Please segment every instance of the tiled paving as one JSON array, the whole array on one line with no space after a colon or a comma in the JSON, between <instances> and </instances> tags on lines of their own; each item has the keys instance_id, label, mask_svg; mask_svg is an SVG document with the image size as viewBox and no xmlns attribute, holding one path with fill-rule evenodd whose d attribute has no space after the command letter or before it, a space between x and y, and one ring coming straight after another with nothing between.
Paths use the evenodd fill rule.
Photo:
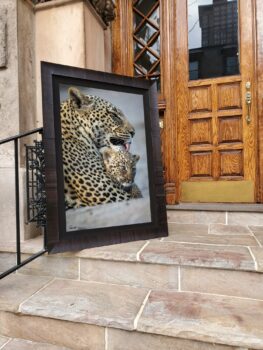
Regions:
<instances>
[{"instance_id":1,"label":"tiled paving","mask_svg":"<svg viewBox=\"0 0 263 350\"><path fill-rule=\"evenodd\" d=\"M6 277L17 286L11 299L5 294L7 309L0 311L0 329L4 331L4 335L15 338L22 334L28 336L31 341L33 337L45 336L45 329L49 328L49 337L52 332L52 343L56 345L56 339L63 338L62 326L56 327L56 322L62 322L63 327L75 327L76 334L83 331L82 326L88 327L95 327L103 333L96 333L98 345L94 350L101 349L106 338L108 349L116 349L108 346L114 339L114 333L112 329L126 330L145 333L151 335L158 335L156 339L149 338L149 341L154 343L152 349L157 349L156 344L160 343L158 336L169 337L164 339L164 343L170 344L175 349L182 349L183 339L188 339L185 349L209 349L208 343L212 344L216 343L215 349L220 349L220 344L224 344L226 349L246 348L244 349L263 349L263 300L235 297L205 293L174 291L158 291L100 283L55 279L42 287L37 276L31 276L31 281L35 286L35 291L31 290L31 296L28 297L27 281L26 276L13 275ZM13 313L3 311L10 311L9 304L15 300L16 293L16 309L12 309ZM3 279L0 283L1 294L6 288L6 283ZM39 331L39 322L43 322L43 333ZM48 345L44 345L38 349L49 349ZM82 345L72 347L78 349L85 349ZM22 331L27 324L27 334ZM181 348L180 348L176 339L180 338ZM68 346L69 340L60 345ZM10 346L15 343L20 341L10 341ZM5 349L16 349L16 347L8 347ZM20 349L24 349L23 340ZM120 332L117 337L122 337ZM28 349L32 349L30 343ZM147 346L141 349L148 349Z\"/></svg>"},{"instance_id":2,"label":"tiled paving","mask_svg":"<svg viewBox=\"0 0 263 350\"><path fill-rule=\"evenodd\" d=\"M7 339L6 337L7 340L5 344L1 349L6 350L70 350L69 348L61 347L58 346L45 343L34 342L29 340L19 339Z\"/></svg>"},{"instance_id":3,"label":"tiled paving","mask_svg":"<svg viewBox=\"0 0 263 350\"><path fill-rule=\"evenodd\" d=\"M148 301L138 322L138 330L145 332L160 334L177 337L215 342L223 342L230 345L248 346L252 348L262 349L263 345L263 301L259 301L221 296L181 292L161 292L153 291L150 295Z\"/></svg>"},{"instance_id":4,"label":"tiled paving","mask_svg":"<svg viewBox=\"0 0 263 350\"><path fill-rule=\"evenodd\" d=\"M252 213L252 218L246 213L191 213L186 212L169 212L169 237L89 249L74 253L66 253L49 256L43 256L32 262L14 274L0 281L0 329L3 335L11 338L0 337L0 346L7 350L16 349L31 349L34 344L17 338L25 338L41 344L36 349L51 349L134 350L157 349L164 348L176 350L234 350L263 349L263 214ZM41 249L42 238L38 238L22 243L23 258ZM0 270L6 262L13 263L14 245L10 243L0 248L4 253L0 259ZM49 344L57 344L57 348Z\"/></svg>"}]
</instances>

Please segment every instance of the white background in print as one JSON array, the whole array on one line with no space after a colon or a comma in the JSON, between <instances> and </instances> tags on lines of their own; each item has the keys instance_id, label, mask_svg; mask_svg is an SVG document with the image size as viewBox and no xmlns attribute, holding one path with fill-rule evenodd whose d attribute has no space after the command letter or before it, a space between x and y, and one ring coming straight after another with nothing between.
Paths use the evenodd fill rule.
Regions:
<instances>
[{"instance_id":1,"label":"white background in print","mask_svg":"<svg viewBox=\"0 0 263 350\"><path fill-rule=\"evenodd\" d=\"M150 222L151 220L149 191L148 170L147 160L146 141L144 117L143 95L94 88L90 88L79 86L75 86L83 93L98 96L107 100L120 109L135 128L135 135L133 139L130 151L131 153L140 155L140 159L137 164L137 168L135 181L141 190L143 195L143 199L136 199L128 201L83 208L68 210L66 213L67 231L88 228L94 228L132 224ZM68 98L68 92L69 85L60 85L60 100L63 101Z\"/></svg>"}]
</instances>

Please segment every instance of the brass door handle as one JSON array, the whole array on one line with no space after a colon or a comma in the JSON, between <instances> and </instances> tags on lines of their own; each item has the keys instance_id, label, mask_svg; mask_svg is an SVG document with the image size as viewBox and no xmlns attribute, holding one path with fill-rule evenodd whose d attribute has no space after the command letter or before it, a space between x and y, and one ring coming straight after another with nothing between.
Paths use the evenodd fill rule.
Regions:
<instances>
[{"instance_id":1,"label":"brass door handle","mask_svg":"<svg viewBox=\"0 0 263 350\"><path fill-rule=\"evenodd\" d=\"M246 88L245 99L247 107L247 111L246 120L247 124L250 124L251 122L251 108L252 98L250 88L251 88L251 84L250 82L246 82Z\"/></svg>"}]
</instances>

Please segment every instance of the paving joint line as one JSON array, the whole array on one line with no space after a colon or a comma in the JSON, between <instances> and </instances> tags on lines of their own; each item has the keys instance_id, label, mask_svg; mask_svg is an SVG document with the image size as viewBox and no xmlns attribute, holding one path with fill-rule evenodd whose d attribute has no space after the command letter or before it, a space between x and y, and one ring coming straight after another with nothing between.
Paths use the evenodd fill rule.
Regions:
<instances>
[{"instance_id":1,"label":"paving joint line","mask_svg":"<svg viewBox=\"0 0 263 350\"><path fill-rule=\"evenodd\" d=\"M0 345L0 350L3 349L4 349L4 347L14 339L10 338L3 344L2 345L1 347Z\"/></svg>"},{"instance_id":2,"label":"paving joint line","mask_svg":"<svg viewBox=\"0 0 263 350\"><path fill-rule=\"evenodd\" d=\"M108 350L108 329L109 328L105 327L105 350Z\"/></svg>"},{"instance_id":3,"label":"paving joint line","mask_svg":"<svg viewBox=\"0 0 263 350\"><path fill-rule=\"evenodd\" d=\"M258 264L256 259L251 249L251 247L247 246L249 252L254 262L256 272L257 270L258 272Z\"/></svg>"},{"instance_id":4,"label":"paving joint line","mask_svg":"<svg viewBox=\"0 0 263 350\"><path fill-rule=\"evenodd\" d=\"M78 280L80 281L81 280L80 277L80 263L81 265L80 259L81 259L79 256L78 261Z\"/></svg>"},{"instance_id":5,"label":"paving joint line","mask_svg":"<svg viewBox=\"0 0 263 350\"><path fill-rule=\"evenodd\" d=\"M260 241L258 239L255 234L250 228L251 227L247 226L248 230L250 231L251 235L256 241L258 243L259 247L262 247L262 245Z\"/></svg>"},{"instance_id":6,"label":"paving joint line","mask_svg":"<svg viewBox=\"0 0 263 350\"><path fill-rule=\"evenodd\" d=\"M139 319L141 316L143 312L149 297L152 291L153 290L149 290L145 298L144 299L142 304L137 315L136 316L134 320L134 330L137 330L138 323Z\"/></svg>"},{"instance_id":7,"label":"paving joint line","mask_svg":"<svg viewBox=\"0 0 263 350\"><path fill-rule=\"evenodd\" d=\"M181 267L179 264L178 269L178 292L181 292Z\"/></svg>"},{"instance_id":8,"label":"paving joint line","mask_svg":"<svg viewBox=\"0 0 263 350\"><path fill-rule=\"evenodd\" d=\"M136 254L136 261L140 262L141 261L140 256L143 251L148 245L150 242L151 241L147 241L140 249Z\"/></svg>"},{"instance_id":9,"label":"paving joint line","mask_svg":"<svg viewBox=\"0 0 263 350\"><path fill-rule=\"evenodd\" d=\"M251 300L254 301L263 301L263 299L259 299L248 297L232 295L225 294L221 294L205 292L195 291L184 290L181 292L186 293L197 294L204 295L208 295L217 297L225 297L231 299Z\"/></svg>"}]
</instances>

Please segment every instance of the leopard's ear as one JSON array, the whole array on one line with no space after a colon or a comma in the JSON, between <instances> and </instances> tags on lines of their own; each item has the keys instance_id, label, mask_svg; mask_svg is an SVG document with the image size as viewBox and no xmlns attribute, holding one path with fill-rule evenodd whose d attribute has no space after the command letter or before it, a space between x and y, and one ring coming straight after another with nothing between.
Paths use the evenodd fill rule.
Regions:
<instances>
[{"instance_id":1,"label":"leopard's ear","mask_svg":"<svg viewBox=\"0 0 263 350\"><path fill-rule=\"evenodd\" d=\"M133 161L136 163L139 161L140 157L139 155L133 155Z\"/></svg>"},{"instance_id":2,"label":"leopard's ear","mask_svg":"<svg viewBox=\"0 0 263 350\"><path fill-rule=\"evenodd\" d=\"M68 90L68 92L69 98L75 102L78 108L81 108L81 106L83 102L85 96L80 92L80 90L74 87L70 87Z\"/></svg>"},{"instance_id":3,"label":"leopard's ear","mask_svg":"<svg viewBox=\"0 0 263 350\"><path fill-rule=\"evenodd\" d=\"M74 87L70 87L68 90L68 94L70 99L74 101L78 109L87 109L92 108L94 102L93 100L88 97L90 96L85 95L78 89Z\"/></svg>"}]
</instances>

